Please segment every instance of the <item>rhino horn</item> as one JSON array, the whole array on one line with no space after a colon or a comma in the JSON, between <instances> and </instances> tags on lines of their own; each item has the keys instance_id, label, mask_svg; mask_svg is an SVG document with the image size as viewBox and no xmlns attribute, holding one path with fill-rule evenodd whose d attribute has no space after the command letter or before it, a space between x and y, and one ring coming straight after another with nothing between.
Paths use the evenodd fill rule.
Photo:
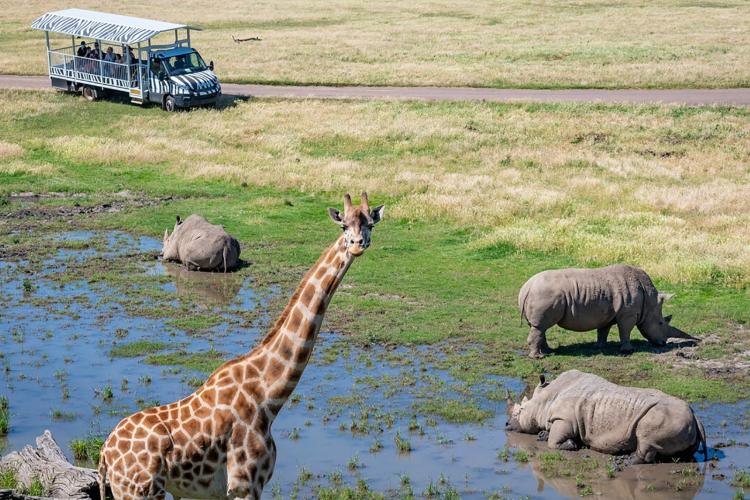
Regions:
<instances>
[{"instance_id":1,"label":"rhino horn","mask_svg":"<svg viewBox=\"0 0 750 500\"><path fill-rule=\"evenodd\" d=\"M510 414L510 412L514 403L512 396L509 390L506 387L505 394L506 392L506 398L507 410Z\"/></svg>"},{"instance_id":2,"label":"rhino horn","mask_svg":"<svg viewBox=\"0 0 750 500\"><path fill-rule=\"evenodd\" d=\"M163 239L164 243L165 241L165 244L168 239L169 238L168 229L165 228Z\"/></svg>"},{"instance_id":3,"label":"rhino horn","mask_svg":"<svg viewBox=\"0 0 750 500\"><path fill-rule=\"evenodd\" d=\"M674 297L674 293L663 293L659 292L657 295L657 299L660 304L669 300Z\"/></svg>"},{"instance_id":4,"label":"rhino horn","mask_svg":"<svg viewBox=\"0 0 750 500\"><path fill-rule=\"evenodd\" d=\"M692 340L696 341L700 341L701 339L690 335L683 331L675 327L670 326L669 335L670 338L679 338Z\"/></svg>"}]
</instances>

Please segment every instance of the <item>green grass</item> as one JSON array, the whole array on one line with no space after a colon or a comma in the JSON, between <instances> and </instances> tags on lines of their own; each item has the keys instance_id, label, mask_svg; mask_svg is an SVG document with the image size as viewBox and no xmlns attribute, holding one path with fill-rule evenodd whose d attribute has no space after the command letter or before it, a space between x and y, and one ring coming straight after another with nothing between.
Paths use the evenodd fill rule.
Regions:
<instances>
[{"instance_id":1,"label":"green grass","mask_svg":"<svg viewBox=\"0 0 750 500\"><path fill-rule=\"evenodd\" d=\"M396 435L394 437L394 442L396 446L397 451L402 454L411 452L413 448L409 440L401 436L400 432L397 431Z\"/></svg>"},{"instance_id":2,"label":"green grass","mask_svg":"<svg viewBox=\"0 0 750 500\"><path fill-rule=\"evenodd\" d=\"M45 496L46 489L39 478L33 478L32 482L30 483L28 487L24 488L23 493L29 496L33 496L40 497Z\"/></svg>"},{"instance_id":3,"label":"green grass","mask_svg":"<svg viewBox=\"0 0 750 500\"><path fill-rule=\"evenodd\" d=\"M528 277L543 269L607 263L580 259L581 249L536 250L487 237L495 230L469 222L478 220L499 229L524 222L527 226L587 210L596 200L585 196L548 209L531 204L500 215L487 215L485 208L454 207L475 215L469 220L436 212L432 205L419 212L421 197L448 188L424 186L424 192L398 190L390 181L351 176L351 190L377 185L383 188L369 193L373 203L386 203L385 220L374 229L371 248L352 265L327 314L323 327L347 334L350 342L408 345L440 343L445 356L431 360L461 380L476 384L493 375L521 377L532 383L540 372L558 373L571 367L593 372L623 384L656 387L689 400L734 401L749 396L748 373L708 373L671 354L655 354L635 331L633 356L619 357L614 332L604 353L595 348L596 332L575 333L552 328L547 337L558 353L538 362L525 357L527 328L519 318L516 302L519 287ZM105 102L87 105L67 97L25 93L0 95L14 103L36 100L49 109L21 109L0 117L7 139L23 145L22 170L0 171L0 196L22 191L56 191L86 194L76 202L94 205L111 199L113 193L126 189L152 199L171 198L157 205L76 221L91 229L116 229L158 237L173 224L175 214L199 213L223 225L243 243L242 257L253 264L238 275L252 277L255 288L277 285L280 291L263 312L274 318L306 270L339 233L326 214L327 206L340 206L342 190L300 173L305 190L271 184L242 186L247 177L229 172L195 179L173 159L128 161L125 151L114 150L107 161L90 159L88 146L81 148L81 158L50 141L69 136L99 138L103 130L127 131L137 122L156 138L166 129L177 138L206 139L202 130L207 116L195 113L167 116L158 111ZM542 123L561 117L568 123L580 120L591 133L611 121L624 120L628 127L611 129L604 141L571 131L564 144L585 148L581 156L615 155L656 134L700 152L731 142L731 155L742 158L735 141L747 135L748 114L743 110L612 106L482 105L408 103L332 104L309 101L303 107L376 116L404 117L406 132L389 131L375 138L354 129L344 138L330 130L293 136L269 122L263 123L284 146L272 140L262 145L264 155L280 162L268 164L255 158L247 162L261 174L267 166L285 176L298 155L304 158L305 171L349 161L361 175L373 175L391 163L428 165L423 172L459 175L467 168L478 168L482 160L465 148L464 136L483 136L470 144L490 155L495 145L517 140L533 149L546 147L534 141L534 130L545 130ZM731 280L729 267L717 262L713 281L657 278L657 287L677 294L665 307L677 326L699 336L716 335L718 342L698 346L697 356L723 361L747 341L738 328L750 320L750 292L743 280ZM209 116L220 126L205 133L232 165L255 149L247 144L255 129L239 133L250 111L300 111L290 103L263 102ZM147 364L176 366L209 374L225 360L221 352L154 352L164 345L135 342L115 345L111 355L144 356ZM569 178L599 172L581 164L550 165L541 160L499 159L485 170L517 170L521 184L541 174ZM199 332L223 320L217 315L172 308L150 312L126 298L134 313L162 318L171 326ZM477 404L460 404L446 400L418 408L452 421L480 421L490 413ZM586 235L616 237L619 225L597 217L587 219ZM645 174L635 179L604 172L600 178L612 183L650 182ZM654 121L666 122L664 127L634 135L637 125ZM438 124L442 124L434 135L417 135L418 124ZM102 284L119 279L116 271L98 270ZM520 117L530 130L514 130L509 117ZM25 239L15 244L0 235L0 245L34 245ZM19 204L11 201L0 212L14 210ZM63 199L45 201L48 205L72 203ZM469 118L481 131L466 130ZM504 120L502 129L493 129L495 120ZM668 209L661 210L666 218L677 216ZM691 168L710 163L707 156ZM50 230L64 226L52 219ZM51 164L53 170L33 170Z\"/></svg>"},{"instance_id":4,"label":"green grass","mask_svg":"<svg viewBox=\"0 0 750 500\"><path fill-rule=\"evenodd\" d=\"M750 490L750 471L744 470L738 470L735 474L730 484L735 487L746 489Z\"/></svg>"},{"instance_id":5,"label":"green grass","mask_svg":"<svg viewBox=\"0 0 750 500\"><path fill-rule=\"evenodd\" d=\"M16 471L8 468L6 469L0 469L0 489L16 490L18 484L16 475Z\"/></svg>"},{"instance_id":6,"label":"green grass","mask_svg":"<svg viewBox=\"0 0 750 500\"><path fill-rule=\"evenodd\" d=\"M110 351L110 357L136 357L148 355L163 350L167 347L166 343L141 340L128 343L123 343L115 345Z\"/></svg>"},{"instance_id":7,"label":"green grass","mask_svg":"<svg viewBox=\"0 0 750 500\"><path fill-rule=\"evenodd\" d=\"M212 372L226 360L224 354L213 350L208 351L192 353L181 351L170 353L149 355L145 361L147 364L156 365L179 366L208 374Z\"/></svg>"},{"instance_id":8,"label":"green grass","mask_svg":"<svg viewBox=\"0 0 750 500\"><path fill-rule=\"evenodd\" d=\"M8 434L10 427L10 416L9 401L7 396L0 396L0 436Z\"/></svg>"},{"instance_id":9,"label":"green grass","mask_svg":"<svg viewBox=\"0 0 750 500\"><path fill-rule=\"evenodd\" d=\"M320 500L382 500L386 497L383 494L372 491L363 479L358 479L355 487L343 486L319 487L316 492L316 497Z\"/></svg>"},{"instance_id":10,"label":"green grass","mask_svg":"<svg viewBox=\"0 0 750 500\"><path fill-rule=\"evenodd\" d=\"M71 440L69 445L74 458L79 461L94 464L98 464L101 449L104 443L104 439L100 437L92 436L84 438Z\"/></svg>"},{"instance_id":11,"label":"green grass","mask_svg":"<svg viewBox=\"0 0 750 500\"><path fill-rule=\"evenodd\" d=\"M480 422L492 415L491 411L479 407L475 402L464 400L458 400L438 398L433 399L417 404L416 409L421 412L439 416L451 423L465 423Z\"/></svg>"}]
</instances>

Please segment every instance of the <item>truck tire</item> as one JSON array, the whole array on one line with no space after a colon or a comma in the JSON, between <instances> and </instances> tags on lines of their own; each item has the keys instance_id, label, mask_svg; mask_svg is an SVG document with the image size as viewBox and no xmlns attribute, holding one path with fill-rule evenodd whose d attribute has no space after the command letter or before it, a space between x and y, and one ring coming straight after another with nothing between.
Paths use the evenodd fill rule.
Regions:
<instances>
[{"instance_id":1,"label":"truck tire","mask_svg":"<svg viewBox=\"0 0 750 500\"><path fill-rule=\"evenodd\" d=\"M99 93L97 89L93 87L88 86L84 86L82 90L82 94L84 98L85 98L89 101L94 101L98 99L99 97Z\"/></svg>"},{"instance_id":2,"label":"truck tire","mask_svg":"<svg viewBox=\"0 0 750 500\"><path fill-rule=\"evenodd\" d=\"M168 112L174 112L178 109L177 108L176 102L173 96L169 95L167 95L164 100L164 104L163 109Z\"/></svg>"}]
</instances>

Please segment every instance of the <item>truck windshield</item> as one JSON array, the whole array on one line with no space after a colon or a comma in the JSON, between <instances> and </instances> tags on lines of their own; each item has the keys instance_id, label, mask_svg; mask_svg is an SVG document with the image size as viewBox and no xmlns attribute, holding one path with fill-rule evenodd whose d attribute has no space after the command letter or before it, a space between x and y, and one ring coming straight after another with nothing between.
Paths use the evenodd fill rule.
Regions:
<instances>
[{"instance_id":1,"label":"truck windshield","mask_svg":"<svg viewBox=\"0 0 750 500\"><path fill-rule=\"evenodd\" d=\"M207 68L200 55L196 52L191 52L191 53L174 56L163 59L164 65L166 66L167 70L170 75L180 75L193 73L206 70Z\"/></svg>"}]
</instances>

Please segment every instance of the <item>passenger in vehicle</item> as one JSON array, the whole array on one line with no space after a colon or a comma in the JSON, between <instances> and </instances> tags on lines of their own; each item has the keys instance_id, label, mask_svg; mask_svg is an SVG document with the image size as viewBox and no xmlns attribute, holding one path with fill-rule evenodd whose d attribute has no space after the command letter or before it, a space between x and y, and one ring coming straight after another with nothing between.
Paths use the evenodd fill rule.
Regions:
<instances>
[{"instance_id":1,"label":"passenger in vehicle","mask_svg":"<svg viewBox=\"0 0 750 500\"><path fill-rule=\"evenodd\" d=\"M112 47L108 47L104 56L103 60L107 62L115 62L115 54Z\"/></svg>"},{"instance_id":2,"label":"passenger in vehicle","mask_svg":"<svg viewBox=\"0 0 750 500\"><path fill-rule=\"evenodd\" d=\"M86 43L85 41L81 41L76 53L78 57L87 57L87 53L89 52L89 48Z\"/></svg>"}]
</instances>

